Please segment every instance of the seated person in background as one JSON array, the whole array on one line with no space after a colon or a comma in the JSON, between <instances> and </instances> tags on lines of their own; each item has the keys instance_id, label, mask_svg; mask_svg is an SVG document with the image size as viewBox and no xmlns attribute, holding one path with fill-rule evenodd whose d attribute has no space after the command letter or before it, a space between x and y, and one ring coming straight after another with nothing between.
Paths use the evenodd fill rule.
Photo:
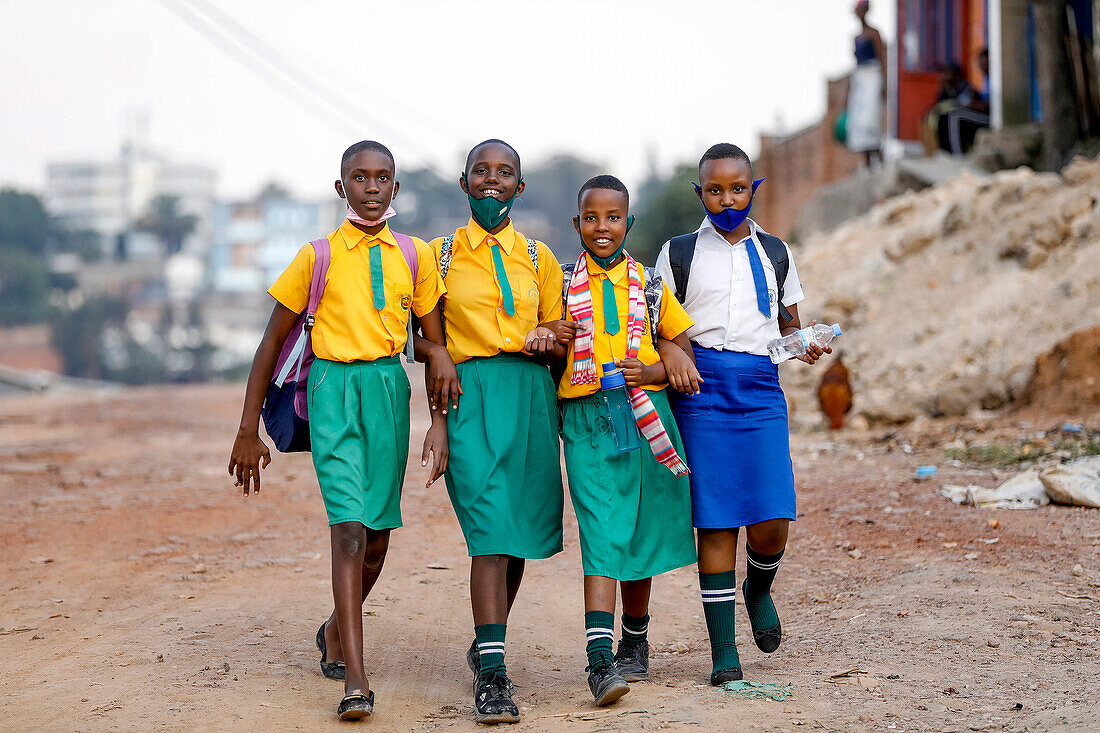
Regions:
<instances>
[{"instance_id":1,"label":"seated person in background","mask_svg":"<svg viewBox=\"0 0 1100 733\"><path fill-rule=\"evenodd\" d=\"M957 98L957 105L941 114L937 122L937 138L939 147L955 155L963 155L972 147L978 129L990 127L989 82L989 73L988 50L984 48L979 51L977 59L983 79L980 89L975 91L968 86L966 91Z\"/></svg>"}]
</instances>

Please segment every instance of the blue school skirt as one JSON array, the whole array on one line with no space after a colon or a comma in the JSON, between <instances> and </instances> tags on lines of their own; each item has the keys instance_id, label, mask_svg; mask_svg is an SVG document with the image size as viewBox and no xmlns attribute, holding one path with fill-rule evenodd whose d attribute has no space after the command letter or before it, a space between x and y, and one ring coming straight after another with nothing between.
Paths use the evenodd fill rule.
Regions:
<instances>
[{"instance_id":1,"label":"blue school skirt","mask_svg":"<svg viewBox=\"0 0 1100 733\"><path fill-rule=\"evenodd\" d=\"M796 505L792 462L790 454L787 405L778 378L778 369L768 357L739 352L708 349L693 345L698 370L703 380L700 394L692 396L678 395L673 406L689 465L693 524L696 528L717 529L738 528L777 518L796 519Z\"/></svg>"}]
</instances>

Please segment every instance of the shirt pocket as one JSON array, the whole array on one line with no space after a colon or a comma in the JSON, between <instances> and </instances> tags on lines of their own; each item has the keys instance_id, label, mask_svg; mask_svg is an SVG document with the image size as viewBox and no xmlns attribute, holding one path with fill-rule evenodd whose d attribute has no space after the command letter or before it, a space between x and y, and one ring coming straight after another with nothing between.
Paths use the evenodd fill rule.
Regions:
<instances>
[{"instance_id":1,"label":"shirt pocket","mask_svg":"<svg viewBox=\"0 0 1100 733\"><path fill-rule=\"evenodd\" d=\"M515 308L515 317L528 330L539 324L539 312L540 294L537 281L533 278L526 276L517 279L516 287L512 290Z\"/></svg>"}]
</instances>

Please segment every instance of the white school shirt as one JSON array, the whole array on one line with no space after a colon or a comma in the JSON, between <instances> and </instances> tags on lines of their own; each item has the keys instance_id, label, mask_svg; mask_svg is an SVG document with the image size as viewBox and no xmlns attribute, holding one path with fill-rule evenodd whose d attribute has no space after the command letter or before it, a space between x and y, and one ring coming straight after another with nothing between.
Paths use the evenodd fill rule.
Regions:
<instances>
[{"instance_id":1,"label":"white school shirt","mask_svg":"<svg viewBox=\"0 0 1100 733\"><path fill-rule=\"evenodd\" d=\"M697 232L697 239L686 288L684 307L695 325L687 331L689 339L702 347L766 355L768 342L780 336L776 299L777 291L774 267L757 238L758 226L749 218L750 235L732 246L706 217ZM766 318L758 309L755 287L746 247L749 243L757 249L767 282L771 318ZM784 284L783 306L791 306L803 301L804 296L790 249L785 243L790 267ZM672 287L674 282L669 261L669 241L662 246L655 268L664 281Z\"/></svg>"}]
</instances>

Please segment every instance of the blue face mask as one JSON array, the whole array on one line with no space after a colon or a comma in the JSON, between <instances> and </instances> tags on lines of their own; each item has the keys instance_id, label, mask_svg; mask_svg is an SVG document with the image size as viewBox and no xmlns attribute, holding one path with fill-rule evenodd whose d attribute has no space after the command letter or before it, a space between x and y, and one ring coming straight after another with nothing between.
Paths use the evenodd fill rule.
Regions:
<instances>
[{"instance_id":1,"label":"blue face mask","mask_svg":"<svg viewBox=\"0 0 1100 733\"><path fill-rule=\"evenodd\" d=\"M606 270L610 264L614 262L622 253L625 247L626 237L635 220L635 216L629 215L627 221L627 230L622 243L619 246L612 254L606 257L601 257L597 255L587 246L582 237L581 240L582 247L588 256ZM579 217L573 217L574 221L579 230Z\"/></svg>"},{"instance_id":2,"label":"blue face mask","mask_svg":"<svg viewBox=\"0 0 1100 733\"><path fill-rule=\"evenodd\" d=\"M747 218L752 206L752 200L759 185L765 181L766 177L752 181L752 192L749 203L743 210L729 207L716 214L711 212L703 205L707 217L715 227L723 231L731 232L737 229ZM692 182L695 191L702 202L702 190L699 184Z\"/></svg>"}]
</instances>

